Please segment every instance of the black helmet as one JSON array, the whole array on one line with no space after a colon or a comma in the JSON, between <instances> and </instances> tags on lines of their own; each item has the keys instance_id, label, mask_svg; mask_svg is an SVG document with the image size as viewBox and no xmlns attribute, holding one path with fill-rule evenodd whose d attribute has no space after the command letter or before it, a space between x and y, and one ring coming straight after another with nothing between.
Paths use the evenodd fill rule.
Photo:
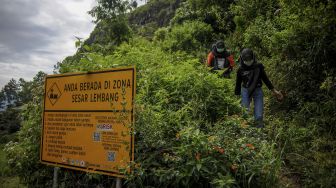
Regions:
<instances>
[{"instance_id":1,"label":"black helmet","mask_svg":"<svg viewBox=\"0 0 336 188\"><path fill-rule=\"evenodd\" d=\"M225 48L225 44L224 41L220 40L219 39L216 43L216 48Z\"/></svg>"},{"instance_id":2,"label":"black helmet","mask_svg":"<svg viewBox=\"0 0 336 188\"><path fill-rule=\"evenodd\" d=\"M253 51L251 49L247 48L246 48L242 50L241 54L242 60L246 61L253 60L254 58Z\"/></svg>"},{"instance_id":3,"label":"black helmet","mask_svg":"<svg viewBox=\"0 0 336 188\"><path fill-rule=\"evenodd\" d=\"M246 48L242 50L241 53L241 59L245 65L249 66L253 64L255 59L254 58L254 54L252 50L248 48Z\"/></svg>"},{"instance_id":4,"label":"black helmet","mask_svg":"<svg viewBox=\"0 0 336 188\"><path fill-rule=\"evenodd\" d=\"M217 52L221 53L225 51L225 46L224 41L220 40L216 42L215 47Z\"/></svg>"}]
</instances>

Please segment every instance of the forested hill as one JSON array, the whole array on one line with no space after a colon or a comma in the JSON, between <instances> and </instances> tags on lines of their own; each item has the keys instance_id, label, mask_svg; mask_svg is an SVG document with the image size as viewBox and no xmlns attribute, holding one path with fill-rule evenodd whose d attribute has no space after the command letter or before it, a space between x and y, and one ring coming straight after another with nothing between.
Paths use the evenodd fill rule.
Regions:
<instances>
[{"instance_id":1,"label":"forested hill","mask_svg":"<svg viewBox=\"0 0 336 188\"><path fill-rule=\"evenodd\" d=\"M76 43L78 52L55 65L55 73L62 73L92 71L131 65L136 65L137 75L135 138L135 162L129 165L135 169L123 181L125 187L336 187L336 132L336 69L334 57L336 53L336 1L298 0L294 1L284 0L151 0L145 5L138 7L133 1L113 0L101 0L90 12L97 25L88 39ZM39 73L32 82L26 82L25 93L32 94L30 99L21 100L19 113L20 129L17 135L17 142L9 142L5 149L12 173L17 174L28 187L51 187L53 168L39 163L39 155L43 93L43 73ZM278 102L264 85L264 116L265 128L255 128L252 114L246 116L240 105L240 96L234 96L237 69L240 65L238 59L243 48L251 48L255 53L257 60L263 64L266 72L275 87L284 94L284 101ZM205 67L205 61L213 43L224 39L226 47L234 57L236 65L229 78L224 78ZM59 175L60 184L64 187L107 187L113 185L113 179L106 176L89 174L61 169ZM6 93L2 92L1 98L6 98Z\"/></svg>"}]
</instances>

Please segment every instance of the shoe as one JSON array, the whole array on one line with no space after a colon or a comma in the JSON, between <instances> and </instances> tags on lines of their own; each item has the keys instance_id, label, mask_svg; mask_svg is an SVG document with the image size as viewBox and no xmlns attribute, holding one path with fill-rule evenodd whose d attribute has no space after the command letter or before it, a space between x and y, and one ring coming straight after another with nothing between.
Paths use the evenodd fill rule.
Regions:
<instances>
[{"instance_id":1,"label":"shoe","mask_svg":"<svg viewBox=\"0 0 336 188\"><path fill-rule=\"evenodd\" d=\"M258 128L264 128L264 124L263 120L255 120L255 127Z\"/></svg>"}]
</instances>

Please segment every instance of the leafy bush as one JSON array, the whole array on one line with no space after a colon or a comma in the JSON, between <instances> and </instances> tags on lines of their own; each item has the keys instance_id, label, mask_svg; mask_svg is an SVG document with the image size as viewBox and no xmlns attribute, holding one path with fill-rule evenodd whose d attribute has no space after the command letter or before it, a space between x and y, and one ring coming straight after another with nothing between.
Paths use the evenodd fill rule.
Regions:
<instances>
[{"instance_id":1,"label":"leafy bush","mask_svg":"<svg viewBox=\"0 0 336 188\"><path fill-rule=\"evenodd\" d=\"M5 146L5 150L7 157L9 166L11 167L13 173L20 177L21 179L31 187L44 186L52 186L52 168L48 168L43 165L39 163L40 139L42 120L41 122L42 106L42 97L44 89L43 86L43 74L38 74L34 79L32 92L34 97L31 102L26 105L21 114L24 120L24 122L21 129L18 133L18 141L11 141Z\"/></svg>"},{"instance_id":2,"label":"leafy bush","mask_svg":"<svg viewBox=\"0 0 336 188\"><path fill-rule=\"evenodd\" d=\"M182 186L186 187L215 185L220 186L240 185L244 186L253 185L265 186L277 181L280 164L272 145L265 140L259 143L258 138L262 140L262 134L255 133L256 130L248 128L248 133L240 133L240 120L233 119L230 124L229 116L239 113L240 109L236 100L230 96L233 91L232 84L229 80L220 79L215 75L208 72L202 65L198 65L198 61L182 53L168 54L145 41L136 41L130 45L125 44L116 51L114 56L116 64L125 62L137 65L138 73L136 104L137 108L136 112L137 116L136 129L137 133L135 166L140 166L135 173L130 175L127 184L137 186ZM242 154L240 147L245 149L257 147L262 149L255 153L256 157L252 163L249 155ZM217 149L220 153L227 149L228 155L217 155L213 148ZM236 174L231 171L231 166L234 170L239 167L243 168ZM203 159L199 162L198 155L209 155ZM213 172L209 170L218 166L218 170ZM228 131L232 135L226 135ZM228 160L223 163L223 159Z\"/></svg>"},{"instance_id":3,"label":"leafy bush","mask_svg":"<svg viewBox=\"0 0 336 188\"><path fill-rule=\"evenodd\" d=\"M234 119L227 117L213 127L203 131L194 125L187 125L168 140L173 142L155 148L151 147L144 142L140 142L138 148L144 147L143 151L138 153L138 157L136 161L135 173L130 176L128 180L130 185L132 184L146 186L150 185L156 187L224 187L267 187L277 185L278 181L281 162L277 156L274 146L263 138L267 137L253 128L245 127L245 121Z\"/></svg>"},{"instance_id":4,"label":"leafy bush","mask_svg":"<svg viewBox=\"0 0 336 188\"><path fill-rule=\"evenodd\" d=\"M151 40L154 32L153 42L132 35L124 14L118 14L122 7L105 12L101 9L94 9L92 13L100 24L86 42L80 43L78 52L57 65L56 69L61 73L90 71L135 64L137 71L136 118L135 129L136 143L135 162L129 165L135 170L127 176L126 183L127 187L271 187L288 186L287 181L294 181L293 186L318 187L333 187L336 175L335 166L335 133L336 95L335 90L336 84L334 60L335 48L335 19L334 12L336 3L332 1L325 2L276 0L210 1L205 0L165 1L153 1L133 12L133 16L147 14L146 20L134 20L147 23L145 27L136 28L140 34ZM267 72L274 84L284 92L286 98L280 105L266 95L266 128L262 130L252 128L248 119L240 118L241 110L237 98L233 96L233 81L218 78L199 63L199 59L206 56L207 46L217 38L224 38L235 53L246 47L252 48L267 68ZM41 186L47 187L51 185L52 168L38 164L41 116L41 81L40 85L32 86L35 99L28 104L23 111L24 123L17 142L10 142L6 147L10 165L19 176L32 187ZM112 182L111 178L94 174L78 173L74 174L72 170L60 169L61 186L110 186ZM168 27L156 29L160 25L166 25L170 17L181 1L181 3ZM156 13L151 16L145 12L150 9ZM113 16L112 22L104 18ZM165 8L157 11L156 5ZM295 182L293 175L300 181Z\"/></svg>"},{"instance_id":5,"label":"leafy bush","mask_svg":"<svg viewBox=\"0 0 336 188\"><path fill-rule=\"evenodd\" d=\"M186 22L181 25L179 25L172 27L170 33L169 31L164 42L164 48L165 48L172 51L178 51L178 50L187 52L193 54L197 54L197 52L205 52L209 42L212 38L212 30L210 26L210 25L197 21L189 21L187 22Z\"/></svg>"},{"instance_id":6,"label":"leafy bush","mask_svg":"<svg viewBox=\"0 0 336 188\"><path fill-rule=\"evenodd\" d=\"M152 43L145 40L136 38L131 40L130 44L124 43L116 49L112 55L104 56L95 52L84 53L78 64L63 64L62 67L69 67L60 71L70 70L75 71L97 70L124 65L137 65L136 125L136 147L134 167L134 172L128 175L126 183L129 187L149 186L162 187L166 186L203 187L215 186L219 187L236 186L267 186L278 182L281 161L275 151L275 145L265 139L265 135L261 132L249 127L247 122L236 115L240 113L240 109L237 99L231 96L233 92L233 85L231 81L222 79L211 73L193 57L183 52L169 53L159 48ZM39 164L39 142L40 138L42 87L35 91L38 100L29 104L24 111L24 117L25 121L19 135L19 142L11 142L5 147L10 159L9 163L16 173L30 186L50 186L52 179L52 168ZM71 170L61 169L59 177L62 185L69 186L91 185L102 186L111 185L112 180L104 176L81 173L74 175Z\"/></svg>"},{"instance_id":7,"label":"leafy bush","mask_svg":"<svg viewBox=\"0 0 336 188\"><path fill-rule=\"evenodd\" d=\"M6 130L9 134L17 132L20 128L20 112L19 110L12 107L8 107L4 112L0 112L0 118L1 118L0 122L0 126L2 130Z\"/></svg>"},{"instance_id":8,"label":"leafy bush","mask_svg":"<svg viewBox=\"0 0 336 188\"><path fill-rule=\"evenodd\" d=\"M232 13L229 9L230 5L235 1L229 0L230 1L224 0L215 0L217 1L211 0L186 0L185 2L181 3L181 5L176 11L175 15L171 21L171 25L181 25L185 22L192 21L198 21L203 22L211 26L211 29L215 32L213 33L218 35L223 37L223 36L227 35L234 30L234 24L232 18Z\"/></svg>"},{"instance_id":9,"label":"leafy bush","mask_svg":"<svg viewBox=\"0 0 336 188\"><path fill-rule=\"evenodd\" d=\"M168 29L166 28L159 28L159 29L155 31L153 39L155 41L161 41L165 40L166 37L168 33Z\"/></svg>"},{"instance_id":10,"label":"leafy bush","mask_svg":"<svg viewBox=\"0 0 336 188\"><path fill-rule=\"evenodd\" d=\"M336 121L332 114L336 114L335 91L334 87L336 70L332 59L335 52L335 20L331 10L336 7L336 2L318 3L314 1L255 1L245 0L231 6L231 10L235 13L235 22L238 28L230 40L238 47L250 47L256 51L263 63L267 64L270 77L286 96L285 101L280 105L276 104L274 100L270 99L267 114L274 115L269 120L273 122L274 132L270 136L276 137L279 145L283 147L284 156L287 168L291 169L290 173L294 174L299 177L301 185L312 187L332 187L335 180L335 165L331 159L335 157L335 147L329 144L335 143L335 132L333 128Z\"/></svg>"}]
</instances>

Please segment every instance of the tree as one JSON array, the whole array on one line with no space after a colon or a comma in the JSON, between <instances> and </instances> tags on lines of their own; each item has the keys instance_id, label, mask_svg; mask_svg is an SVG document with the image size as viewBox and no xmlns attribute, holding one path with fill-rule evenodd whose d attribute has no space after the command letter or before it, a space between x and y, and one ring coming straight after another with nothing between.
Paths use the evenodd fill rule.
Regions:
<instances>
[{"instance_id":1,"label":"tree","mask_svg":"<svg viewBox=\"0 0 336 188\"><path fill-rule=\"evenodd\" d=\"M89 13L90 14L95 18L94 22L97 23L103 20L113 20L119 17L120 16L125 16L126 13L132 9L132 5L133 1L130 3L129 1L121 0L99 0L98 3L98 5L93 8Z\"/></svg>"},{"instance_id":2,"label":"tree","mask_svg":"<svg viewBox=\"0 0 336 188\"><path fill-rule=\"evenodd\" d=\"M0 108L1 110L4 106L5 102L5 95L3 91L1 91L0 94Z\"/></svg>"},{"instance_id":3,"label":"tree","mask_svg":"<svg viewBox=\"0 0 336 188\"><path fill-rule=\"evenodd\" d=\"M178 8L174 17L171 22L173 24L181 24L186 21L195 20L201 21L210 25L213 29L214 33L220 35L221 38L223 35L227 35L234 30L233 16L231 11L229 9L231 4L235 2L232 0L186 0L186 2L182 4L181 8Z\"/></svg>"},{"instance_id":4,"label":"tree","mask_svg":"<svg viewBox=\"0 0 336 188\"><path fill-rule=\"evenodd\" d=\"M19 116L20 111L16 109L12 108L8 108L8 109L0 114L0 130L5 130L9 133L13 133L19 130L20 128L20 120Z\"/></svg>"},{"instance_id":5,"label":"tree","mask_svg":"<svg viewBox=\"0 0 336 188\"><path fill-rule=\"evenodd\" d=\"M131 36L131 30L127 21L126 13L130 12L134 7L133 2L121 0L98 0L98 5L93 8L89 13L94 19L94 21L97 25L93 32L92 32L90 36L82 45L89 45L94 46L94 44L98 44L99 48L91 48L91 50L95 51L107 51L100 47L103 45L106 48L112 50L107 50L108 52L112 51L115 47L123 42L128 40ZM78 51L80 53L87 51L81 47Z\"/></svg>"},{"instance_id":6,"label":"tree","mask_svg":"<svg viewBox=\"0 0 336 188\"><path fill-rule=\"evenodd\" d=\"M22 78L20 78L18 83L20 87L20 91L18 93L18 97L19 105L25 104L26 103L31 100L32 96L31 90L32 88L32 82L28 81L26 81Z\"/></svg>"},{"instance_id":7,"label":"tree","mask_svg":"<svg viewBox=\"0 0 336 188\"><path fill-rule=\"evenodd\" d=\"M19 85L13 78L2 88L0 98L1 99L0 103L4 106L4 105L9 106L16 106L19 100L18 98L18 94L20 87L19 89Z\"/></svg>"}]
</instances>

